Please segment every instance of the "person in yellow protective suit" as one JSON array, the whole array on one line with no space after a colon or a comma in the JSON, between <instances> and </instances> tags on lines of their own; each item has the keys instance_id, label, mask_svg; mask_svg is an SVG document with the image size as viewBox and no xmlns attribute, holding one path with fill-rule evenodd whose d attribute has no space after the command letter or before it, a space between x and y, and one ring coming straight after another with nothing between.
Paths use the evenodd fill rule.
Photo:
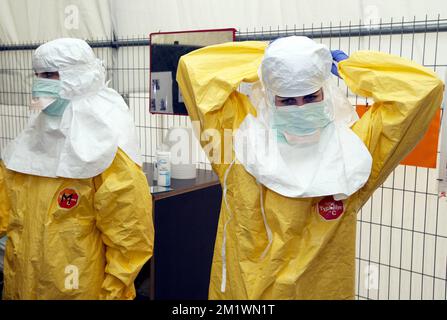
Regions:
<instances>
[{"instance_id":1,"label":"person in yellow protective suit","mask_svg":"<svg viewBox=\"0 0 447 320\"><path fill-rule=\"evenodd\" d=\"M149 187L142 168L135 128L127 106L121 96L105 84L105 69L86 42L78 39L65 38L50 41L37 48L33 56L33 68L37 76L34 80L31 105L34 111L27 126L3 152L0 164L0 236L7 234L4 268L4 282L3 299L132 299L136 296L134 281L141 268L152 255L154 232L152 218L152 203Z\"/></svg>"},{"instance_id":2,"label":"person in yellow protective suit","mask_svg":"<svg viewBox=\"0 0 447 320\"><path fill-rule=\"evenodd\" d=\"M222 144L218 156L212 155L212 167L219 177L223 188L223 197L212 267L209 292L209 299L353 299L355 295L355 259L356 213L424 134L442 99L443 84L433 72L407 59L379 52L361 51L338 63L338 72L352 92L373 99L374 103L359 121L330 83L331 52L324 46L304 37L285 37L268 44L255 41L228 43L201 48L182 57L179 63L177 78L189 115L193 121L199 121L200 132L205 135L208 129L217 130L223 142L226 130L233 130L234 144L230 151L224 150L229 144ZM259 154L262 129L275 129L274 152ZM237 90L242 82L253 83L249 98ZM202 147L209 142L201 140Z\"/></svg>"}]
</instances>

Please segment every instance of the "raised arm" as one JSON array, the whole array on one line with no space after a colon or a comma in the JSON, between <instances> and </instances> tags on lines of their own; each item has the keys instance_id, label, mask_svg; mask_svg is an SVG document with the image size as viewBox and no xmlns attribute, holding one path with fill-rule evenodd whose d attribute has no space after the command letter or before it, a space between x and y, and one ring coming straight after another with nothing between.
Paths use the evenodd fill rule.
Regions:
<instances>
[{"instance_id":1,"label":"raised arm","mask_svg":"<svg viewBox=\"0 0 447 320\"><path fill-rule=\"evenodd\" d=\"M246 96L236 91L242 81L253 82L258 80L257 71L263 56L266 43L254 41L247 42L234 42L211 46L199 49L184 56L180 59L177 74L177 79L191 120L200 122L200 134L207 129L217 129L223 138L223 129L237 129L248 113L256 114L256 111ZM206 140L201 142L202 146L207 144Z\"/></svg>"},{"instance_id":2,"label":"raised arm","mask_svg":"<svg viewBox=\"0 0 447 320\"><path fill-rule=\"evenodd\" d=\"M338 69L341 76L352 91L356 94L374 99L374 103L358 122L353 125L352 129L364 142L373 157L373 163L371 175L367 183L359 192L359 207L365 202L378 186L380 186L399 163L417 144L424 135L433 117L441 104L443 92L443 83L434 72L409 60L396 56L378 52L360 51L353 54L350 58L339 63Z\"/></svg>"}]
</instances>

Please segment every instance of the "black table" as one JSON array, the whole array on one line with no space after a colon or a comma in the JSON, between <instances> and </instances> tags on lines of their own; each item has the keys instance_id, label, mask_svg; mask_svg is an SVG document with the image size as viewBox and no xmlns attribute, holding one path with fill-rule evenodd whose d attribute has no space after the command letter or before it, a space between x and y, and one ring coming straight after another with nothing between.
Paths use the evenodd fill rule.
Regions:
<instances>
[{"instance_id":1,"label":"black table","mask_svg":"<svg viewBox=\"0 0 447 320\"><path fill-rule=\"evenodd\" d=\"M222 196L222 191L218 178L213 171L197 169L197 178L185 180L171 179L171 185L172 191L152 194L153 202L153 215L155 232L154 253L149 262L144 266L135 283L139 294L139 298L145 297L157 300L168 299L191 300L208 298L209 280ZM143 169L148 179L149 185L154 186L152 164L145 164Z\"/></svg>"}]
</instances>

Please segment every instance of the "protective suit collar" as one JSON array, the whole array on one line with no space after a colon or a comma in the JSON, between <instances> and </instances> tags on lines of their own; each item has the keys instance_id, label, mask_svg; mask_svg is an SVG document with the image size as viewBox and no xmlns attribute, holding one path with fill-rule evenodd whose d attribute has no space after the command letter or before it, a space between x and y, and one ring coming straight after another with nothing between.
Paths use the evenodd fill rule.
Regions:
<instances>
[{"instance_id":1,"label":"protective suit collar","mask_svg":"<svg viewBox=\"0 0 447 320\"><path fill-rule=\"evenodd\" d=\"M336 200L346 198L363 186L369 178L372 164L372 157L364 144L356 134L349 128L358 118L353 108L335 85L326 80L323 87L330 111L334 115L333 121L320 131L318 140L305 144L294 144L282 143L274 138L278 135L271 127L271 107L265 90L259 82L253 86L250 99L257 110L257 117L249 114L241 124L234 137L234 149L236 158L252 176L268 188L286 197L313 197L333 195Z\"/></svg>"},{"instance_id":2,"label":"protective suit collar","mask_svg":"<svg viewBox=\"0 0 447 320\"><path fill-rule=\"evenodd\" d=\"M141 166L142 162L134 125L129 113L127 106L119 94L109 88L105 88L96 95L87 99L78 100L69 104L62 117L53 117L42 112L32 115L27 126L14 141L7 146L2 155L6 167L11 170L23 173L47 177L88 178L98 175L110 166L119 147L136 163Z\"/></svg>"},{"instance_id":3,"label":"protective suit collar","mask_svg":"<svg viewBox=\"0 0 447 320\"><path fill-rule=\"evenodd\" d=\"M368 151L361 140L348 128L331 123L322 130L318 142L304 145L299 147L285 143L269 143L264 133L268 130L257 118L248 114L235 135L235 154L237 159L251 175L268 188L286 197L315 197L333 195L337 200L346 198L363 186L370 174L372 160ZM269 152L261 152L266 150L265 145L269 145Z\"/></svg>"},{"instance_id":4,"label":"protective suit collar","mask_svg":"<svg viewBox=\"0 0 447 320\"><path fill-rule=\"evenodd\" d=\"M119 147L136 163L141 166L142 160L139 150L135 127L126 104L120 95L114 90L105 85L105 70L100 60L96 59L92 50L85 41L77 39L58 39L49 42L37 48L33 58L33 67L36 72L47 72L58 71L62 85L60 96L71 101L61 117L53 117L41 112L30 117L28 124L18 137L3 150L2 157L7 168L14 171L46 177L89 178L99 174L109 167L115 157L116 153Z\"/></svg>"}]
</instances>

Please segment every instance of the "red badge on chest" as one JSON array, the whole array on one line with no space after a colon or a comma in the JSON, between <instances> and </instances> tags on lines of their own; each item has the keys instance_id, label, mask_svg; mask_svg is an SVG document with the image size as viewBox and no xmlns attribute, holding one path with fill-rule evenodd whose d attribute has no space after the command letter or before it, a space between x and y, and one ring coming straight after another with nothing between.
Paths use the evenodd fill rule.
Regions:
<instances>
[{"instance_id":1,"label":"red badge on chest","mask_svg":"<svg viewBox=\"0 0 447 320\"><path fill-rule=\"evenodd\" d=\"M75 190L73 189L66 188L59 193L58 200L58 204L60 208L66 209L70 209L76 206L78 202L79 197Z\"/></svg>"},{"instance_id":2,"label":"red badge on chest","mask_svg":"<svg viewBox=\"0 0 447 320\"><path fill-rule=\"evenodd\" d=\"M323 198L317 205L317 210L321 217L322 217L326 220L334 220L338 218L343 214L344 210L344 205L342 201L338 201L333 198L332 196L330 196Z\"/></svg>"}]
</instances>

